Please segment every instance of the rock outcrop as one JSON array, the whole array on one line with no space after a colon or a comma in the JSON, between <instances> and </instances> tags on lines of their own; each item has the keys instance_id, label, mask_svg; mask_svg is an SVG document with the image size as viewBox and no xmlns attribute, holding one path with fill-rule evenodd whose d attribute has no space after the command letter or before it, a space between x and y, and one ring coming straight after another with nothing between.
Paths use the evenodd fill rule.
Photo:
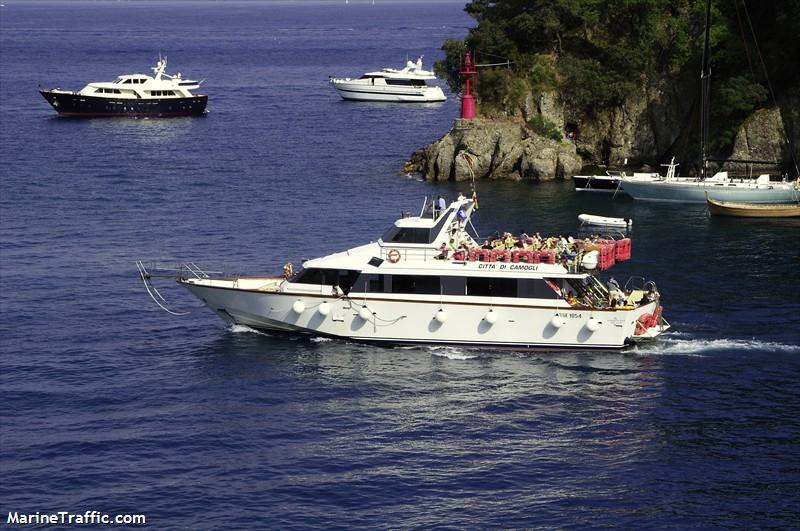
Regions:
<instances>
[{"instance_id":1,"label":"rock outcrop","mask_svg":"<svg viewBox=\"0 0 800 531\"><path fill-rule=\"evenodd\" d=\"M746 120L736 136L733 151L729 159L740 160L774 161L779 162L791 158L790 148L786 140L784 120L779 109L772 108L770 109L759 109ZM722 169L742 172L747 171L748 165L726 162ZM764 171L773 169L766 167ZM756 166L755 171L761 171Z\"/></svg>"},{"instance_id":2,"label":"rock outcrop","mask_svg":"<svg viewBox=\"0 0 800 531\"><path fill-rule=\"evenodd\" d=\"M457 120L451 130L439 140L415 153L405 166L404 171L418 171L428 180L470 180L473 176L478 179L545 180L568 177L579 172L583 163L572 142L554 140L536 135L516 121Z\"/></svg>"},{"instance_id":3,"label":"rock outcrop","mask_svg":"<svg viewBox=\"0 0 800 531\"><path fill-rule=\"evenodd\" d=\"M696 141L698 116L695 82L661 82L645 87L638 96L629 98L619 107L597 111L591 116L572 117L569 110L563 107L556 93L529 94L516 114L470 121L458 120L446 135L432 144L416 151L403 171L418 171L428 180L469 180L473 170L476 178L523 180L548 180L577 174L586 165L621 167L627 158L628 167L645 169L676 157L686 172L699 157L699 147ZM800 97L786 98L779 108L759 109L743 122L728 159L780 161L784 170L794 175L796 161L800 159ZM546 124L557 133L574 133L573 139L558 141L538 134L527 124ZM775 174L775 168L761 168L725 163L721 168L736 173L763 171Z\"/></svg>"}]
</instances>

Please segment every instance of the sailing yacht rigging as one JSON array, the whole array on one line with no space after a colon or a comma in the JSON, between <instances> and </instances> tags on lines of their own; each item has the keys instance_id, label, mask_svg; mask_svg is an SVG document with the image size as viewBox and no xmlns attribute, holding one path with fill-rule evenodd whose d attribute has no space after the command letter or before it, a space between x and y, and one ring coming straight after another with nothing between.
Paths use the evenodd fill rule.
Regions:
<instances>
[{"instance_id":1,"label":"sailing yacht rigging","mask_svg":"<svg viewBox=\"0 0 800 531\"><path fill-rule=\"evenodd\" d=\"M701 75L700 148L701 165L699 177L676 177L674 159L665 178L637 179L623 176L621 180L622 190L635 199L639 200L705 203L707 195L717 200L759 203L778 203L792 201L796 196L796 186L785 179L781 181L773 181L769 175L763 174L756 179L733 179L725 172L718 172L708 178L708 146L710 103L710 51L711 0L707 0L704 42Z\"/></svg>"}]
</instances>

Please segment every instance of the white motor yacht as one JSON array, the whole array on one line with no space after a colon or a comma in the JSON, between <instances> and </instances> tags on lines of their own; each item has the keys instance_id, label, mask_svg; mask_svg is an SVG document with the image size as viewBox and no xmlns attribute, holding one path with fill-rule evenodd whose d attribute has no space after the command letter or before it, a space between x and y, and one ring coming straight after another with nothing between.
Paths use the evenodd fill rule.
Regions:
<instances>
[{"instance_id":1,"label":"white motor yacht","mask_svg":"<svg viewBox=\"0 0 800 531\"><path fill-rule=\"evenodd\" d=\"M154 75L136 74L120 75L115 81L90 83L78 92L66 91L59 88L39 91L61 116L82 116L86 117L107 116L185 116L202 114L206 108L208 96L203 94L193 94L192 91L199 89L202 82L183 78L181 74L170 75L166 73L167 58L160 58L153 69Z\"/></svg>"},{"instance_id":2,"label":"white motor yacht","mask_svg":"<svg viewBox=\"0 0 800 531\"><path fill-rule=\"evenodd\" d=\"M440 86L428 85L428 81L437 79L432 71L422 70L422 56L416 62L408 61L406 67L400 70L392 68L384 68L379 71L369 72L357 79L343 78L331 78L330 82L343 98L347 100L397 102L439 102L447 100Z\"/></svg>"},{"instance_id":3,"label":"white motor yacht","mask_svg":"<svg viewBox=\"0 0 800 531\"><path fill-rule=\"evenodd\" d=\"M670 327L661 315L661 303L654 284L610 288L598 279L598 273L631 256L631 240L576 240L515 238L508 234L481 248L467 230L475 205L474 199L458 198L436 217L427 214L407 215L395 221L378 241L304 262L301 271L295 271L287 262L283 276L224 276L207 274L191 263L177 280L227 322L263 330L288 332L392 345L437 344L517 348L618 349L637 341L654 338ZM140 263L140 271L146 287L151 276ZM163 305L156 289L156 302Z\"/></svg>"}]
</instances>

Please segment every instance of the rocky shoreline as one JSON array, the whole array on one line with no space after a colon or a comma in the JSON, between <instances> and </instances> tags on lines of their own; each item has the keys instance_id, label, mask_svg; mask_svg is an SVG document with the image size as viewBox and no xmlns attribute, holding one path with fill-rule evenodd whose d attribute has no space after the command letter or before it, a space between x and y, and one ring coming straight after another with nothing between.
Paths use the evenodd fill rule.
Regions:
<instances>
[{"instance_id":1,"label":"rocky shoreline","mask_svg":"<svg viewBox=\"0 0 800 531\"><path fill-rule=\"evenodd\" d=\"M559 141L536 135L519 123L512 121L483 120L479 119L469 121L458 119L448 133L430 145L416 151L403 168L403 172L418 172L427 180L443 181L448 180L461 181L475 179L546 180L568 177L580 171L583 163L573 142L565 140Z\"/></svg>"},{"instance_id":2,"label":"rocky shoreline","mask_svg":"<svg viewBox=\"0 0 800 531\"><path fill-rule=\"evenodd\" d=\"M629 156L633 162L631 169L654 171L659 162L676 156L678 160L692 160L684 140L670 139L665 130L666 119L653 120L653 110L643 103L634 114L629 110L625 119L597 119L595 123L585 124L582 137L576 141L565 138L558 140L538 134L526 125L525 116L468 120L456 119L451 129L440 139L414 152L402 169L403 173L417 173L430 181L493 179L543 181L571 177L589 166L622 167ZM800 159L799 144L785 140L786 123L791 131L800 121L797 107L758 109L740 127L728 162L718 161L710 166L715 170L724 170L744 175L762 172L777 173L729 161L736 160L763 160L782 161L784 168L793 168L792 145L795 152L795 160ZM529 115L539 113L563 131L567 127L562 112L544 112L544 108L534 109ZM688 175L696 171L696 167L684 167L681 174Z\"/></svg>"}]
</instances>

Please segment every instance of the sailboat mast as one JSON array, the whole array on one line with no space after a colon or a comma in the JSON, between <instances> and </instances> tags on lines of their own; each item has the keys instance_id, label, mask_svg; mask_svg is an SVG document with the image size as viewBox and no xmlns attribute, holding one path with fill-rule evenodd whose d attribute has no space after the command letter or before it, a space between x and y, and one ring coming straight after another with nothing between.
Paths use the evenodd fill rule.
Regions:
<instances>
[{"instance_id":1,"label":"sailboat mast","mask_svg":"<svg viewBox=\"0 0 800 531\"><path fill-rule=\"evenodd\" d=\"M711 0L706 0L706 7L705 38L702 60L701 83L701 101L700 124L700 133L701 179L706 179L706 172L709 126L710 90L710 50L711 8Z\"/></svg>"}]
</instances>

